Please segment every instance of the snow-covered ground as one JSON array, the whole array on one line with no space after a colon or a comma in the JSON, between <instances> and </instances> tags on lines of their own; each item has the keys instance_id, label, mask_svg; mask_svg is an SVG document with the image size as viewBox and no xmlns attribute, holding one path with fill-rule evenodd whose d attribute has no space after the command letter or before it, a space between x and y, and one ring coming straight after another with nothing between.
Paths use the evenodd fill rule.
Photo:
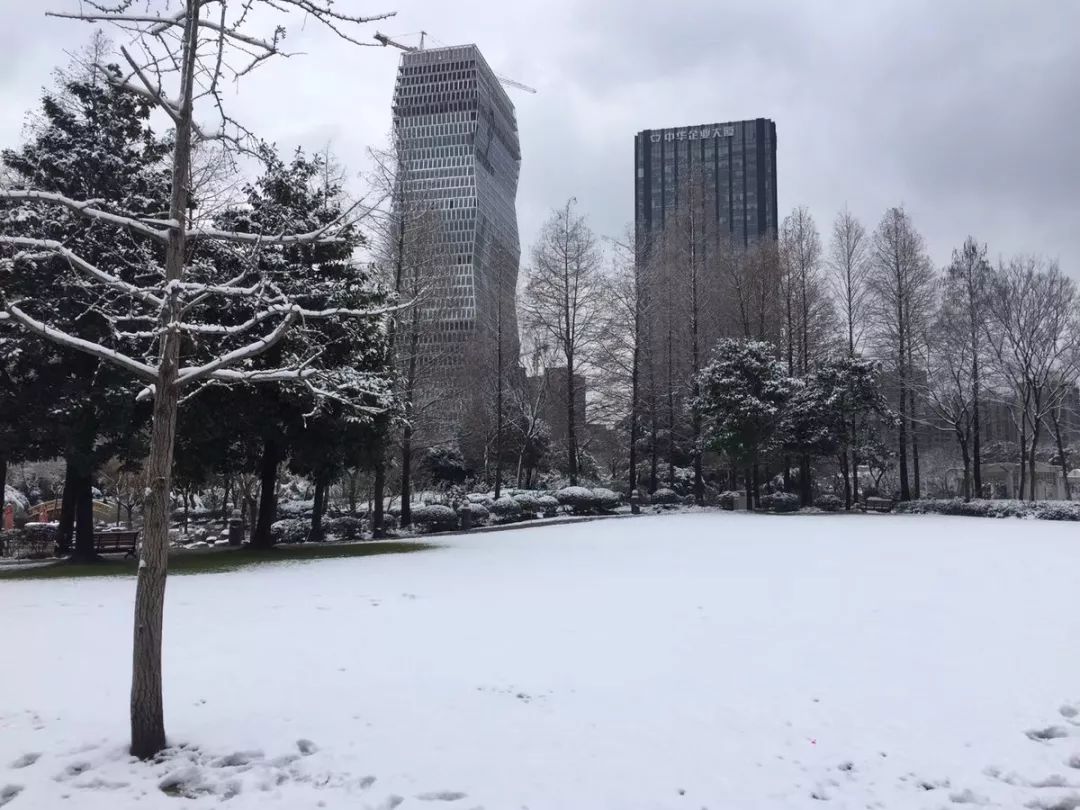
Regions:
<instances>
[{"instance_id":1,"label":"snow-covered ground","mask_svg":"<svg viewBox=\"0 0 1080 810\"><path fill-rule=\"evenodd\" d=\"M969 804L1014 808L1074 808L1080 797L1080 534L1074 524L920 516L765 516L700 512L439 539L446 548L418 554L331 560L170 579L166 620L166 725L178 749L158 764L133 764L125 754L131 579L0 582L0 801L12 810L213 807L260 808L617 810L795 808L938 808Z\"/></svg>"}]
</instances>

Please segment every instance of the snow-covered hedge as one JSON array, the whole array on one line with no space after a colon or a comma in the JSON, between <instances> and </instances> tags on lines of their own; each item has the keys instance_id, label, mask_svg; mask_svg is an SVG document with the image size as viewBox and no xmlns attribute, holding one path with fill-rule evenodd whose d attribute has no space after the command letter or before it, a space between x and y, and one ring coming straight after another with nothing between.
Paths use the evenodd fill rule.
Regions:
<instances>
[{"instance_id":1,"label":"snow-covered hedge","mask_svg":"<svg viewBox=\"0 0 1080 810\"><path fill-rule=\"evenodd\" d=\"M505 494L491 504L490 511L495 517L496 523L509 523L522 519L523 510L522 506L513 498Z\"/></svg>"},{"instance_id":2,"label":"snow-covered hedge","mask_svg":"<svg viewBox=\"0 0 1080 810\"><path fill-rule=\"evenodd\" d=\"M41 559L52 555L55 545L57 534L57 529L55 525L35 523L29 523L24 528L5 531L0 531L0 556L18 559Z\"/></svg>"},{"instance_id":3,"label":"snow-covered hedge","mask_svg":"<svg viewBox=\"0 0 1080 810\"><path fill-rule=\"evenodd\" d=\"M363 534L366 523L362 518L351 515L340 515L338 516L324 516L322 523L324 537L329 540L355 541L365 539Z\"/></svg>"},{"instance_id":4,"label":"snow-covered hedge","mask_svg":"<svg viewBox=\"0 0 1080 810\"><path fill-rule=\"evenodd\" d=\"M1080 521L1080 502L1062 501L974 500L969 502L957 499L923 499L898 503L895 510L899 513L914 514L935 514L1001 518L1013 517L1065 521Z\"/></svg>"},{"instance_id":5,"label":"snow-covered hedge","mask_svg":"<svg viewBox=\"0 0 1080 810\"><path fill-rule=\"evenodd\" d=\"M494 501L494 499L488 493L469 493L465 496L468 502L474 504L478 504L490 510L490 508Z\"/></svg>"},{"instance_id":6,"label":"snow-covered hedge","mask_svg":"<svg viewBox=\"0 0 1080 810\"><path fill-rule=\"evenodd\" d=\"M610 489L604 488L595 488L591 491L596 499L596 508L603 512L614 512L621 504L621 496L617 493Z\"/></svg>"},{"instance_id":7,"label":"snow-covered hedge","mask_svg":"<svg viewBox=\"0 0 1080 810\"><path fill-rule=\"evenodd\" d=\"M521 491L511 496L521 507L524 513L534 516L541 513L544 517L556 517L560 504L557 498L547 493L535 491Z\"/></svg>"},{"instance_id":8,"label":"snow-covered hedge","mask_svg":"<svg viewBox=\"0 0 1080 810\"><path fill-rule=\"evenodd\" d=\"M482 504L477 502L467 502L458 507L458 514L461 519L467 512L470 516L470 521L472 526L478 526L486 524L489 521L490 515L489 509Z\"/></svg>"},{"instance_id":9,"label":"snow-covered hedge","mask_svg":"<svg viewBox=\"0 0 1080 810\"><path fill-rule=\"evenodd\" d=\"M568 507L576 514L589 514L594 510L597 504L597 498L590 489L580 486L568 486L557 491L555 495L560 505Z\"/></svg>"},{"instance_id":10,"label":"snow-covered hedge","mask_svg":"<svg viewBox=\"0 0 1080 810\"><path fill-rule=\"evenodd\" d=\"M10 504L14 506L16 515L24 514L29 508L29 499L20 491L9 485L5 485L3 502L2 506L6 506Z\"/></svg>"},{"instance_id":11,"label":"snow-covered hedge","mask_svg":"<svg viewBox=\"0 0 1080 810\"><path fill-rule=\"evenodd\" d=\"M311 515L314 509L314 500L281 500L278 505L278 514L288 517L301 517L307 515Z\"/></svg>"},{"instance_id":12,"label":"snow-covered hedge","mask_svg":"<svg viewBox=\"0 0 1080 810\"><path fill-rule=\"evenodd\" d=\"M302 518L287 518L274 522L271 526L271 536L276 543L301 543L307 540L310 530L310 520ZM198 540L203 538L193 535L194 539Z\"/></svg>"},{"instance_id":13,"label":"snow-covered hedge","mask_svg":"<svg viewBox=\"0 0 1080 810\"><path fill-rule=\"evenodd\" d=\"M448 506L433 504L429 505L414 506L411 511L412 522L423 530L430 531L446 531L456 529L458 525L458 518L456 512Z\"/></svg>"},{"instance_id":14,"label":"snow-covered hedge","mask_svg":"<svg viewBox=\"0 0 1080 810\"><path fill-rule=\"evenodd\" d=\"M793 493L781 492L774 492L763 496L758 500L762 509L779 513L784 513L797 511L800 507L800 501L799 496Z\"/></svg>"},{"instance_id":15,"label":"snow-covered hedge","mask_svg":"<svg viewBox=\"0 0 1080 810\"><path fill-rule=\"evenodd\" d=\"M718 502L721 508L730 511L734 511L736 504L745 493L734 490L729 490L720 493L718 497Z\"/></svg>"},{"instance_id":16,"label":"snow-covered hedge","mask_svg":"<svg viewBox=\"0 0 1080 810\"><path fill-rule=\"evenodd\" d=\"M650 504L668 505L677 504L681 497L672 489L668 488L660 488L650 495Z\"/></svg>"},{"instance_id":17,"label":"snow-covered hedge","mask_svg":"<svg viewBox=\"0 0 1080 810\"><path fill-rule=\"evenodd\" d=\"M824 494L817 497L814 501L814 505L823 511L830 512L838 512L843 508L844 504L843 500L837 496L832 494Z\"/></svg>"}]
</instances>

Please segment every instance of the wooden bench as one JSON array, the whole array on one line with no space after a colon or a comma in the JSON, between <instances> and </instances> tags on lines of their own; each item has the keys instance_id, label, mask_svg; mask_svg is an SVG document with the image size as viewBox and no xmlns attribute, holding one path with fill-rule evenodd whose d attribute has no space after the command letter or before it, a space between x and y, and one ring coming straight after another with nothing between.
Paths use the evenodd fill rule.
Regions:
<instances>
[{"instance_id":1,"label":"wooden bench","mask_svg":"<svg viewBox=\"0 0 1080 810\"><path fill-rule=\"evenodd\" d=\"M94 552L100 554L125 552L125 558L129 556L134 557L136 554L138 539L140 532L136 530L94 532Z\"/></svg>"},{"instance_id":2,"label":"wooden bench","mask_svg":"<svg viewBox=\"0 0 1080 810\"><path fill-rule=\"evenodd\" d=\"M891 498L873 497L867 497L863 503L863 511L872 511L882 513L887 513L892 511L894 506L894 502Z\"/></svg>"}]
</instances>

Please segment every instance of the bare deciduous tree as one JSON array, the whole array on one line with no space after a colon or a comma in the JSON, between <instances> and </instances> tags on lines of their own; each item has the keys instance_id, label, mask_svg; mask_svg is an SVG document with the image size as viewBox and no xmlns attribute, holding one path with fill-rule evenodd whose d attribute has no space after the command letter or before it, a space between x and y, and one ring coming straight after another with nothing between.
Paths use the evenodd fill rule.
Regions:
<instances>
[{"instance_id":1,"label":"bare deciduous tree","mask_svg":"<svg viewBox=\"0 0 1080 810\"><path fill-rule=\"evenodd\" d=\"M575 199L570 199L563 208L556 209L544 226L538 242L534 248L520 307L525 327L541 338L534 342L541 343L546 339L559 353L566 366L566 392L568 478L576 485L578 472L577 455L576 377L588 365L601 334L602 314L606 306L601 254L596 237L584 218L575 211Z\"/></svg>"},{"instance_id":2,"label":"bare deciduous tree","mask_svg":"<svg viewBox=\"0 0 1080 810\"><path fill-rule=\"evenodd\" d=\"M146 470L145 521L136 590L131 704L131 753L143 759L165 748L161 669L162 624L167 570L170 491L177 411L185 392L210 384L287 382L306 386L319 396L351 401L358 394L381 395L381 387L366 376L319 368L317 350L308 356L291 357L280 368L249 370L244 363L273 347L300 322L374 316L374 311L349 309L308 310L250 271L230 279L193 279L189 264L192 249L214 243L221 250L252 253L275 246L333 241L347 217L305 234L231 233L190 221L191 176L196 146L218 143L249 152L250 134L226 112L222 86L228 78L238 79L283 52L285 29L279 25L268 38L253 34L249 11L258 5L280 14L296 13L324 25L347 41L360 44L350 31L373 19L339 12L331 0L186 0L181 2L117 0L82 4L78 10L52 16L115 25L126 32L130 43L120 49L127 72L113 78L122 88L143 97L172 120L174 127L170 195L158 219L135 218L92 200L78 200L28 189L0 191L0 199L31 205L60 206L97 221L125 228L150 242L143 274L131 280L119 269L92 265L61 243L4 235L0 243L21 250L15 262L33 262L38 255L60 255L102 293L102 310L114 329L108 340L92 342L55 329L31 302L4 300L1 316L69 349L84 352L126 370L145 385L140 396L153 398L153 424ZM243 300L255 313L243 323L214 322L212 303ZM201 355L184 356L193 340L203 347ZM218 118L215 126L199 120L202 109ZM159 264L151 258L156 251L164 260Z\"/></svg>"}]
</instances>

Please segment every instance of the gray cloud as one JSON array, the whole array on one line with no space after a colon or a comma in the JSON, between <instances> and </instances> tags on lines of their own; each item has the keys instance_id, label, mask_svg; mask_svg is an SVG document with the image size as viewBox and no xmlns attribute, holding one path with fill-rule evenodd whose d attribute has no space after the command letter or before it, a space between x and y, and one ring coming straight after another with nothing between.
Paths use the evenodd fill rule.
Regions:
<instances>
[{"instance_id":1,"label":"gray cloud","mask_svg":"<svg viewBox=\"0 0 1080 810\"><path fill-rule=\"evenodd\" d=\"M632 137L638 129L761 116L778 122L780 214L798 204L808 205L825 235L837 210L846 204L872 228L887 206L903 202L924 234L939 265L969 232L988 243L994 255L1029 251L1059 257L1065 270L1080 278L1080 154L1074 146L1080 126L1080 50L1075 43L1080 4L1020 3L991 0L784 3L723 3L706 0L523 0L499 5L486 0L400 0L398 18L373 26L393 35L427 29L442 43L477 42L496 71L539 88L538 96L511 91L517 109L524 158L518 202L523 244L526 250L552 206L575 194L599 232L618 237L633 217ZM344 163L359 172L365 162L365 148L386 141L397 52L380 49L354 49L309 26L291 29L289 42L307 55L269 66L249 78L234 100L242 119L282 146L320 148L329 141ZM17 144L24 116L69 50L85 43L90 27L43 18L43 7L72 7L75 0L0 0L0 51L7 57L0 81L0 145ZM363 11L382 10L379 0L354 0Z\"/></svg>"}]
</instances>

